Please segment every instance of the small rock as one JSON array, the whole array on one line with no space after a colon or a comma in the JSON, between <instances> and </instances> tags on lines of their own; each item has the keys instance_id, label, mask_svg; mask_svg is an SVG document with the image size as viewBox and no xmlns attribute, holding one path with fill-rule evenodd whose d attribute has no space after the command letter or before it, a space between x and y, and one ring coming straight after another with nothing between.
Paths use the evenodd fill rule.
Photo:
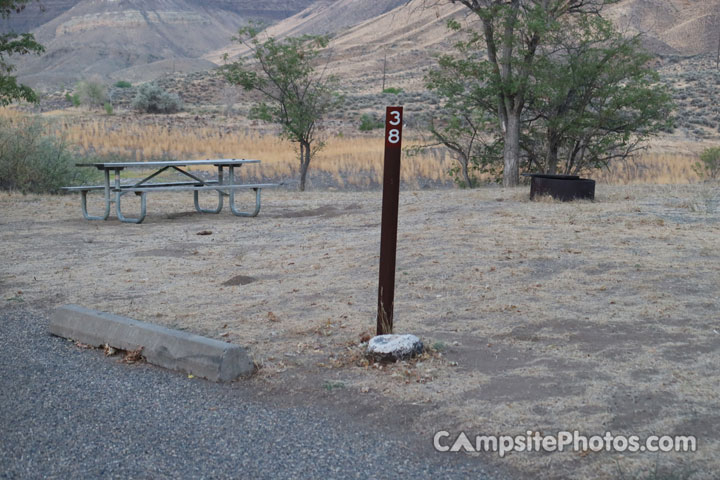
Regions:
<instances>
[{"instance_id":1,"label":"small rock","mask_svg":"<svg viewBox=\"0 0 720 480\"><path fill-rule=\"evenodd\" d=\"M367 351L367 355L377 360L386 361L394 361L407 359L422 353L424 347L422 342L417 336L408 334L402 335L389 334L376 336L369 340Z\"/></svg>"}]
</instances>

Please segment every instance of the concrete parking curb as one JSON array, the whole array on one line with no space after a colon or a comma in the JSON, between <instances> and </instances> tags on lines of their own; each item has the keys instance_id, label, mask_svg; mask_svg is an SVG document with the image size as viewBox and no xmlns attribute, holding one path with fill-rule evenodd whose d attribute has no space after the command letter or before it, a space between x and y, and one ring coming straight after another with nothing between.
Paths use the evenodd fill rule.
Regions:
<instances>
[{"instance_id":1,"label":"concrete parking curb","mask_svg":"<svg viewBox=\"0 0 720 480\"><path fill-rule=\"evenodd\" d=\"M243 376L250 376L255 368L246 348L228 343L151 324L112 314L92 310L76 305L65 305L56 309L51 316L49 329L51 334L72 339L90 345L98 347L106 345L123 350L133 351L142 347L142 355L148 363L191 374L214 381L231 381Z\"/></svg>"}]
</instances>

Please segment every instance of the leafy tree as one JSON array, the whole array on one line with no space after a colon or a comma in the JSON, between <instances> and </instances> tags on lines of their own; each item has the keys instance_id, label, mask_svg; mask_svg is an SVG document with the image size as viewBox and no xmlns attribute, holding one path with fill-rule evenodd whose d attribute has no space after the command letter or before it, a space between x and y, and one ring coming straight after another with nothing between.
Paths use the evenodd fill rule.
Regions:
<instances>
[{"instance_id":1,"label":"leafy tree","mask_svg":"<svg viewBox=\"0 0 720 480\"><path fill-rule=\"evenodd\" d=\"M612 24L589 10L567 10L565 16L548 15L546 9L555 4L549 0L541 5L529 0L498 5L495 11L482 11L488 15L509 15L508 8L516 3L534 11L522 13L523 22L538 21L542 26L526 26L537 34L535 44L511 28L506 33L522 37L509 45L519 48L504 51L509 57L502 66L498 56L484 50L490 34L471 31L466 39L456 43L457 55L444 55L439 58L439 68L428 75L428 86L444 98L448 129L441 139L433 125L430 132L442 143L456 151L449 143L461 144L463 138L475 138L480 124L485 133L478 137L487 147L476 155L465 155L486 168L502 165L504 186L515 185L521 165L526 170L547 173L575 173L584 169L606 166L613 159L626 157L639 149L646 138L672 126L669 113L672 107L668 90L657 85L658 75L646 66L651 57L640 50L638 38L625 38L613 29ZM563 6L589 7L590 2L566 1ZM450 29L461 30L459 22L450 21ZM495 28L495 23L482 22L484 30Z\"/></svg>"},{"instance_id":2,"label":"leafy tree","mask_svg":"<svg viewBox=\"0 0 720 480\"><path fill-rule=\"evenodd\" d=\"M563 29L552 33L548 41L549 47L539 51L530 81L532 87L529 92L523 123L521 143L527 170L553 174L557 173L574 174L586 169L606 167L614 159L626 158L642 148L646 139L673 126L671 96L667 87L659 85L659 75L647 65L652 57L641 49L638 36L626 38L616 31L610 22L597 16L582 18Z\"/></svg>"},{"instance_id":3,"label":"leafy tree","mask_svg":"<svg viewBox=\"0 0 720 480\"><path fill-rule=\"evenodd\" d=\"M420 149L442 145L449 149L457 164L449 173L455 177L457 183L463 187L470 188L475 187L477 183L475 173L488 173L495 175L499 174L497 161L498 154L502 147L497 138L485 133L493 130L494 117L484 109L478 108L479 92L474 81L459 73L454 67L455 58L445 56L440 59L440 68L429 73L426 79L428 88L436 92L441 99L443 107L438 115L431 119L428 128L432 138L430 142L415 148ZM473 52L463 52L468 60L473 58Z\"/></svg>"},{"instance_id":4,"label":"leafy tree","mask_svg":"<svg viewBox=\"0 0 720 480\"><path fill-rule=\"evenodd\" d=\"M239 34L233 39L249 48L252 63L241 59L222 67L221 73L229 83L240 86L247 91L258 91L264 98L251 109L251 117L278 124L282 127L283 136L299 146L300 176L299 190L304 192L308 168L313 157L325 145L318 137L318 124L327 113L340 102L336 90L337 80L326 73L327 64L322 68L316 69L321 49L327 46L328 38L324 36L305 36L285 39L280 41L273 38L259 39L260 30L257 24L251 24L240 29Z\"/></svg>"},{"instance_id":5,"label":"leafy tree","mask_svg":"<svg viewBox=\"0 0 720 480\"><path fill-rule=\"evenodd\" d=\"M575 17L596 14L604 4L611 3L617 0L450 0L468 7L479 18L482 32L474 34L461 48L468 49L478 49L482 42L487 54L487 59L472 67L479 76L478 81L486 86L486 101L492 100L492 105L503 140L503 185L514 186L519 183L521 124L531 86L531 78L538 50L547 40L549 33L560 30ZM459 28L459 24L453 23L454 28ZM468 64L457 66L467 68Z\"/></svg>"},{"instance_id":6,"label":"leafy tree","mask_svg":"<svg viewBox=\"0 0 720 480\"><path fill-rule=\"evenodd\" d=\"M36 103L37 97L35 93L30 87L18 83L16 77L11 75L15 68L9 61L8 57L15 55L23 55L31 53L39 54L44 51L44 47L35 41L34 36L29 33L19 33L12 32L0 34L0 105L5 106L17 100L23 100ZM6 20L11 14L20 12L32 0L0 0L0 16Z\"/></svg>"}]
</instances>

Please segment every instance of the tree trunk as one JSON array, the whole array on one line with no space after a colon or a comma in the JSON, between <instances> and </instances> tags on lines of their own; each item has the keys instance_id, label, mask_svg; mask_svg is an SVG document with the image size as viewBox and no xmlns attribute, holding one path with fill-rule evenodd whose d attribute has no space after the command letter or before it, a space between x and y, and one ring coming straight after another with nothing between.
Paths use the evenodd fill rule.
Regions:
<instances>
[{"instance_id":1,"label":"tree trunk","mask_svg":"<svg viewBox=\"0 0 720 480\"><path fill-rule=\"evenodd\" d=\"M310 144L306 142L300 142L300 178L299 191L305 191L306 178L311 158L311 153Z\"/></svg>"},{"instance_id":2,"label":"tree trunk","mask_svg":"<svg viewBox=\"0 0 720 480\"><path fill-rule=\"evenodd\" d=\"M462 172L466 186L466 188L473 188L474 186L471 180L469 173L469 160L467 159L463 159L461 163Z\"/></svg>"},{"instance_id":3,"label":"tree trunk","mask_svg":"<svg viewBox=\"0 0 720 480\"><path fill-rule=\"evenodd\" d=\"M548 138L545 163L545 172L540 173L554 174L553 175L557 173L558 159L558 146L557 141L552 133L548 133Z\"/></svg>"},{"instance_id":4,"label":"tree trunk","mask_svg":"<svg viewBox=\"0 0 720 480\"><path fill-rule=\"evenodd\" d=\"M507 116L507 121L506 130L504 136L504 150L503 154L504 158L503 183L503 187L516 187L519 183L520 144L520 115L511 110Z\"/></svg>"}]
</instances>

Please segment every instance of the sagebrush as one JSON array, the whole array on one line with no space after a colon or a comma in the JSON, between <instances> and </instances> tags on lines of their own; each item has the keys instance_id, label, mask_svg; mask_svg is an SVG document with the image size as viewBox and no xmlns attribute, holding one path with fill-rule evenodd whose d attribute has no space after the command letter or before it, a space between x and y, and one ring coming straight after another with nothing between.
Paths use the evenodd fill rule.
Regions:
<instances>
[{"instance_id":1,"label":"sagebrush","mask_svg":"<svg viewBox=\"0 0 720 480\"><path fill-rule=\"evenodd\" d=\"M24 193L58 193L62 187L87 181L88 174L80 168L75 167L76 155L72 148L63 138L46 134L46 127L41 120L33 118L24 118L12 120L0 117L0 190L18 191Z\"/></svg>"},{"instance_id":2,"label":"sagebrush","mask_svg":"<svg viewBox=\"0 0 720 480\"><path fill-rule=\"evenodd\" d=\"M133 109L146 113L175 113L181 111L184 107L182 99L176 94L170 93L166 91L158 85L153 83L147 83L140 86L136 95L132 103Z\"/></svg>"},{"instance_id":3,"label":"sagebrush","mask_svg":"<svg viewBox=\"0 0 720 480\"><path fill-rule=\"evenodd\" d=\"M83 80L76 85L75 94L72 98L77 98L80 104L86 105L91 108L101 108L107 102L108 96L107 87L100 81L96 79L92 79L90 80ZM75 105L75 100L72 100L73 104Z\"/></svg>"},{"instance_id":4,"label":"sagebrush","mask_svg":"<svg viewBox=\"0 0 720 480\"><path fill-rule=\"evenodd\" d=\"M720 179L720 147L710 147L703 151L700 156L700 160L694 164L693 169L698 175L701 178L716 180Z\"/></svg>"}]
</instances>

